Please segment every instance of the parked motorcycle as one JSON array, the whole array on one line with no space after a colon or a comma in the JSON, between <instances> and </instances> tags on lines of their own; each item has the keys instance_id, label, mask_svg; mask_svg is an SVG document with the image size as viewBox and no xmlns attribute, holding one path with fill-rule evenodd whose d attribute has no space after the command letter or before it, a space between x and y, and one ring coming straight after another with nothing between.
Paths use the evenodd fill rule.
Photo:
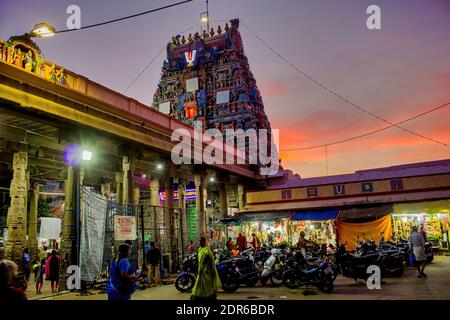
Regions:
<instances>
[{"instance_id":1,"label":"parked motorcycle","mask_svg":"<svg viewBox=\"0 0 450 320\"><path fill-rule=\"evenodd\" d=\"M198 262L197 253L189 256L184 259L181 265L181 271L177 278L175 282L175 286L178 291L182 292L186 292L190 291L193 287L195 283L198 270Z\"/></svg>"},{"instance_id":2,"label":"parked motorcycle","mask_svg":"<svg viewBox=\"0 0 450 320\"><path fill-rule=\"evenodd\" d=\"M378 260L377 264L380 268L383 275L388 275L396 277L402 276L404 272L405 258L404 254L400 250L394 246L389 247L384 243L378 245L373 241L364 241L359 244L356 250L355 254L359 256L366 256L377 252L381 253L380 259Z\"/></svg>"},{"instance_id":3,"label":"parked motorcycle","mask_svg":"<svg viewBox=\"0 0 450 320\"><path fill-rule=\"evenodd\" d=\"M366 280L370 276L367 272L367 268L371 265L375 265L379 266L381 264L382 254L378 252L360 256L356 256L351 254L347 252L344 245L340 245L337 250L336 255L336 263L338 267L341 274L345 277L352 278L356 281L359 279Z\"/></svg>"},{"instance_id":4,"label":"parked motorcycle","mask_svg":"<svg viewBox=\"0 0 450 320\"><path fill-rule=\"evenodd\" d=\"M282 276L282 283L287 287L293 289L303 286L307 286L311 285L315 286L325 293L331 293L334 286L334 278L333 271L329 266L328 261L321 261L320 264L312 266L308 264L307 260L303 256L301 252L297 251L290 259L288 263L291 267L284 272Z\"/></svg>"},{"instance_id":5,"label":"parked motorcycle","mask_svg":"<svg viewBox=\"0 0 450 320\"><path fill-rule=\"evenodd\" d=\"M240 257L227 260L220 262L217 266L217 268L222 285L222 289L227 292L233 292L237 290L241 284L251 287L255 286L260 278L260 270L256 264L251 253L252 248L242 252Z\"/></svg>"}]
</instances>

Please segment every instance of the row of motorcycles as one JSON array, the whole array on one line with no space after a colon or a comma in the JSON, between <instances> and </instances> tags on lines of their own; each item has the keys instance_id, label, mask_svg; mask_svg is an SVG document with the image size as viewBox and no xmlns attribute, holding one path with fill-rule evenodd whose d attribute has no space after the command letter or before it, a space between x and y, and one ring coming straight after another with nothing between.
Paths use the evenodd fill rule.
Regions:
<instances>
[{"instance_id":1,"label":"row of motorcycles","mask_svg":"<svg viewBox=\"0 0 450 320\"><path fill-rule=\"evenodd\" d=\"M215 251L216 263L217 270L222 284L222 289L226 292L234 292L242 285L253 287L259 282L264 286L270 283L273 287L283 285L292 289L303 287L315 286L324 293L331 293L334 286L334 281L339 273L348 278L367 280L370 275L367 271L369 266L374 265L380 268L382 277L390 276L399 277L403 275L405 266L410 264L410 255L408 242L402 239L397 243L381 241L378 245L373 241L360 241L355 251L348 252L343 244L336 248L320 246L314 243L305 250L298 250L287 247L273 248L265 246L258 250L248 249L240 252L239 256L231 256L223 251ZM176 289L183 292L190 291L194 286L198 268L197 255L193 254L184 259L181 265L181 271L175 282ZM428 263L433 260L434 255L431 243L425 244Z\"/></svg>"}]
</instances>

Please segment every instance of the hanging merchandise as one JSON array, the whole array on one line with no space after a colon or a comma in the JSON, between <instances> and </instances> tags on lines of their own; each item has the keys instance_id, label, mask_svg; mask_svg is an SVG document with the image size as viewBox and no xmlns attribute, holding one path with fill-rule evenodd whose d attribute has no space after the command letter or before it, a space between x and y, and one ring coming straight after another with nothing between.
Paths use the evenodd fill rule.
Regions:
<instances>
[{"instance_id":1,"label":"hanging merchandise","mask_svg":"<svg viewBox=\"0 0 450 320\"><path fill-rule=\"evenodd\" d=\"M408 239L412 226L423 227L428 241L432 241L434 245L448 248L448 232L450 229L449 220L450 200L438 200L432 201L409 203L395 204L393 208L394 212L392 216L393 218L393 236L395 241L402 239Z\"/></svg>"}]
</instances>

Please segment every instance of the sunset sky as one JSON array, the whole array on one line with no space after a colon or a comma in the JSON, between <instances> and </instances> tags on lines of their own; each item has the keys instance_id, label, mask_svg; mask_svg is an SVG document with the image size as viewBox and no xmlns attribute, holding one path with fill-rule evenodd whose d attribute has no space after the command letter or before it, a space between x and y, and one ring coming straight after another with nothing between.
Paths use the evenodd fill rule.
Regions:
<instances>
[{"instance_id":1,"label":"sunset sky","mask_svg":"<svg viewBox=\"0 0 450 320\"><path fill-rule=\"evenodd\" d=\"M337 0L209 0L212 21L238 17L271 46L292 63L317 80L351 101L393 122L397 122L441 104L450 101L450 0L397 0L393 1ZM256 78L272 128L280 129L280 149L285 149L318 145L344 139L386 126L386 124L337 99L301 75L265 47L241 24L240 29L251 68ZM199 22L200 12L204 11L205 1L197 0L191 3L134 19L91 29L60 34L53 38L36 40L46 58L121 93L155 55L165 46L171 37ZM415 162L450 158L450 148L426 140L392 127L381 133L328 148L328 174L338 174L363 169ZM109 0L88 1L62 0L1 0L0 5L0 38L6 40L9 36L30 31L34 23L46 21L57 29L66 29L66 7L75 3L81 7L83 26L149 10L178 0L129 1ZM282 165L305 177L319 176L327 174L324 148L305 151L281 153ZM408 123L404 127L450 145L450 106ZM166 56L162 53L126 94L149 105L159 79L162 63ZM366 9L371 3L381 6L381 30L368 30L366 26Z\"/></svg>"}]
</instances>

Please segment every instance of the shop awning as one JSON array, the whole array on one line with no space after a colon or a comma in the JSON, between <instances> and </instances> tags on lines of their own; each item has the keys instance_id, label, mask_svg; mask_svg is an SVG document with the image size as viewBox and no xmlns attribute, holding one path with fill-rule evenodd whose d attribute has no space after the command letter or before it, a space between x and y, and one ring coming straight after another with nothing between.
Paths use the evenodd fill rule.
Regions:
<instances>
[{"instance_id":1,"label":"shop awning","mask_svg":"<svg viewBox=\"0 0 450 320\"><path fill-rule=\"evenodd\" d=\"M223 218L217 221L216 223L229 224L235 223L239 222L239 218L237 217L232 217L230 218Z\"/></svg>"},{"instance_id":2,"label":"shop awning","mask_svg":"<svg viewBox=\"0 0 450 320\"><path fill-rule=\"evenodd\" d=\"M425 213L432 214L449 212L450 208L450 200L446 199L448 200L443 200L431 201L411 203L395 204L393 208L394 213L399 214L412 214Z\"/></svg>"},{"instance_id":3,"label":"shop awning","mask_svg":"<svg viewBox=\"0 0 450 320\"><path fill-rule=\"evenodd\" d=\"M318 221L325 220L336 219L337 216L339 211L337 209L333 209L331 210L322 210L310 211L312 210L306 211L294 211L291 217L291 220L309 220Z\"/></svg>"},{"instance_id":4,"label":"shop awning","mask_svg":"<svg viewBox=\"0 0 450 320\"><path fill-rule=\"evenodd\" d=\"M344 221L349 220L369 218L375 218L377 219L393 213L393 209L391 205L379 205L381 206L369 207L356 207L344 209L339 210L338 220Z\"/></svg>"},{"instance_id":5,"label":"shop awning","mask_svg":"<svg viewBox=\"0 0 450 320\"><path fill-rule=\"evenodd\" d=\"M276 212L264 212L250 213L240 214L238 217L239 221L271 221L279 219L287 218L291 215L289 211L282 211L278 212L274 211Z\"/></svg>"}]
</instances>

